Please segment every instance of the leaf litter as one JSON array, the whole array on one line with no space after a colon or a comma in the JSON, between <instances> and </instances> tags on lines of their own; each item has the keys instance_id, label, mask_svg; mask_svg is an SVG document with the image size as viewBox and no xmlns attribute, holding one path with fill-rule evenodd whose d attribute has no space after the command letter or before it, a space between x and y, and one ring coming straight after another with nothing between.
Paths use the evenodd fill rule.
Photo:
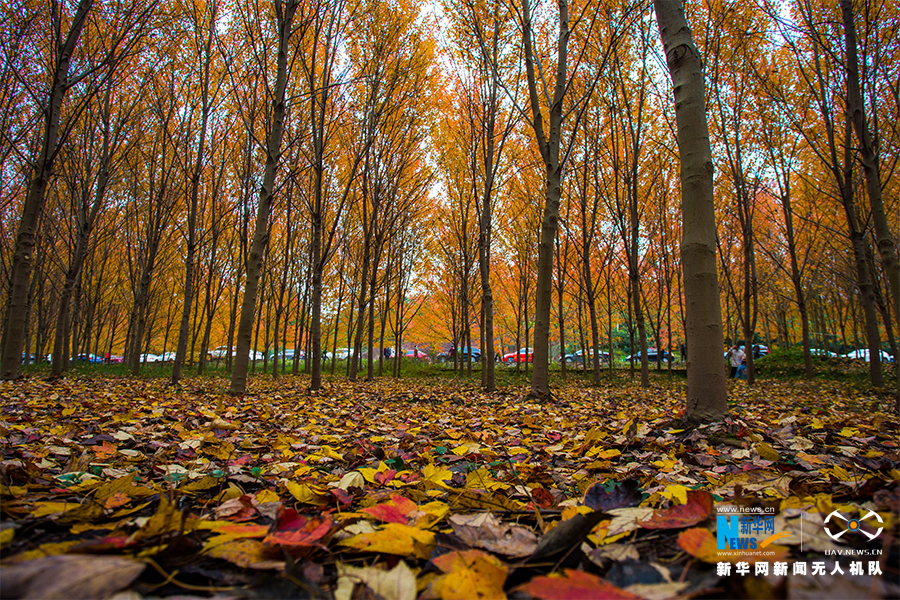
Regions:
<instances>
[{"instance_id":1,"label":"leaf litter","mask_svg":"<svg viewBox=\"0 0 900 600\"><path fill-rule=\"evenodd\" d=\"M732 414L722 422L687 430L673 429L684 391L677 385L640 389L621 383L599 388L572 382L558 389L553 404L523 400L525 390L511 389L488 395L472 386L422 380L329 383L326 392L309 393L305 378L255 379L250 396L229 398L214 380L190 378L175 388L162 381L126 379L27 380L0 386L2 597L218 597L223 598L314 597L395 599L761 597L772 595L842 597L848 593L892 597L898 593L898 510L900 503L900 422L872 395L830 384L765 381L752 388L731 388ZM826 585L823 577L717 576L715 512L722 507L773 507L778 535L769 548L774 560L835 562L835 550L880 548L881 575L853 577ZM859 518L874 510L882 520L884 533L872 542L834 540L824 533L824 521L834 509Z\"/></svg>"}]
</instances>

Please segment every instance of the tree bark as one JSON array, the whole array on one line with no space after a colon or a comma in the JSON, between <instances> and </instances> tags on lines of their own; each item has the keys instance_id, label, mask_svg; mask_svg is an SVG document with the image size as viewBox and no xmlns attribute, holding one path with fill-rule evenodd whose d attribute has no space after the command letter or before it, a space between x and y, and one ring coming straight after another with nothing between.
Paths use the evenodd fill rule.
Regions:
<instances>
[{"instance_id":1,"label":"tree bark","mask_svg":"<svg viewBox=\"0 0 900 600\"><path fill-rule=\"evenodd\" d=\"M862 163L875 232L876 243L888 280L888 317L885 321L886 329L892 329L890 315L893 310L894 324L900 322L900 262L895 242L885 212L882 195L878 156L869 131L862 95L859 74L856 32L851 0L840 0L846 44L848 106L862 155ZM895 359L898 377L895 409L900 413L900 361Z\"/></svg>"},{"instance_id":2,"label":"tree bark","mask_svg":"<svg viewBox=\"0 0 900 600\"><path fill-rule=\"evenodd\" d=\"M266 146L266 163L255 224L254 236L247 262L247 277L239 320L236 353L230 388L231 395L245 394L254 316L263 257L267 248L269 236L269 217L273 201L275 178L279 167L285 115L285 96L287 84L287 55L293 20L298 4L297 0L289 0L284 6L280 0L276 0L275 9L278 25L279 43L272 118Z\"/></svg>"},{"instance_id":3,"label":"tree bark","mask_svg":"<svg viewBox=\"0 0 900 600\"><path fill-rule=\"evenodd\" d=\"M543 117L538 94L535 70L530 5L529 0L522 0L522 30L529 98L532 115L532 125L540 150L546 173L544 205L538 253L538 272L535 305L534 347L530 396L539 400L550 400L549 377L549 342L552 293L553 246L558 226L563 168L560 158L560 145L563 116L563 99L568 83L567 60L568 41L570 36L567 0L558 0L559 18L556 75L552 101L549 112L549 129L545 134Z\"/></svg>"},{"instance_id":4,"label":"tree bark","mask_svg":"<svg viewBox=\"0 0 900 600\"><path fill-rule=\"evenodd\" d=\"M7 380L17 379L22 356L29 305L29 297L31 274L33 269L37 227L45 204L45 196L59 147L59 127L63 100L69 88L69 71L72 54L83 29L87 15L92 5L92 0L80 0L67 35L64 40L56 39L57 60L53 73L47 105L45 110L44 131L40 153L36 162L26 196L18 229L10 277L10 288L6 321L3 334L3 351L0 366L0 378ZM54 11L55 20L61 20L61 16Z\"/></svg>"},{"instance_id":5,"label":"tree bark","mask_svg":"<svg viewBox=\"0 0 900 600\"><path fill-rule=\"evenodd\" d=\"M718 420L727 413L727 390L722 354L724 344L715 251L716 228L713 195L713 168L705 106L703 64L687 24L681 0L653 0L674 92L678 143L681 167L682 207L682 258L686 305L686 342L690 351L687 368L687 397L684 418L698 420Z\"/></svg>"},{"instance_id":6,"label":"tree bark","mask_svg":"<svg viewBox=\"0 0 900 600\"><path fill-rule=\"evenodd\" d=\"M195 162L191 180L187 229L187 247L185 263L184 298L175 358L171 380L176 385L182 377L182 369L187 349L191 309L194 302L194 277L197 240L196 225L199 200L199 191L202 173L209 116L211 111L209 95L210 76L212 57L212 46L215 33L217 9L217 5L215 1L209 4L209 17L203 53L203 62L201 66L201 121Z\"/></svg>"}]
</instances>

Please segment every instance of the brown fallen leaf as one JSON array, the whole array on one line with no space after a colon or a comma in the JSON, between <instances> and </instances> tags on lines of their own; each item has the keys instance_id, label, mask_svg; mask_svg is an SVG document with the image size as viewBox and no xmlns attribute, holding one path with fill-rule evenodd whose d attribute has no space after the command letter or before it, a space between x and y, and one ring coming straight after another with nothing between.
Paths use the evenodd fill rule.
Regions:
<instances>
[{"instance_id":1,"label":"brown fallen leaf","mask_svg":"<svg viewBox=\"0 0 900 600\"><path fill-rule=\"evenodd\" d=\"M538 539L534 533L524 527L503 523L493 513L482 513L471 515L454 515L448 520L455 534L470 546L478 547L495 553L514 558L519 558L531 555L537 547Z\"/></svg>"},{"instance_id":2,"label":"brown fallen leaf","mask_svg":"<svg viewBox=\"0 0 900 600\"><path fill-rule=\"evenodd\" d=\"M124 557L70 554L36 559L12 566L4 567L2 579L0 579L0 595L4 598L37 598L52 599L93 598L101 599L107 598L128 587L141 573L146 566L143 562Z\"/></svg>"},{"instance_id":3,"label":"brown fallen leaf","mask_svg":"<svg viewBox=\"0 0 900 600\"><path fill-rule=\"evenodd\" d=\"M687 504L678 505L665 509L655 511L653 515L649 520L641 524L644 529L669 529L690 527L708 519L712 514L714 500L710 493L702 490L696 491L692 490L687 492Z\"/></svg>"}]
</instances>

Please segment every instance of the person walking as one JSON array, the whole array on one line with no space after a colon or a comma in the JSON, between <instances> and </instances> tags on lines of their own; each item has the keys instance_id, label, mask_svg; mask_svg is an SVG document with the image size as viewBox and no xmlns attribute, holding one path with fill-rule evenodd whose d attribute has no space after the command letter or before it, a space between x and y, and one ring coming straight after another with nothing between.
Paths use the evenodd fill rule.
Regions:
<instances>
[{"instance_id":1,"label":"person walking","mask_svg":"<svg viewBox=\"0 0 900 600\"><path fill-rule=\"evenodd\" d=\"M730 378L736 378L738 369L745 357L745 353L737 343L726 353L725 357L729 359L731 368L730 373Z\"/></svg>"}]
</instances>

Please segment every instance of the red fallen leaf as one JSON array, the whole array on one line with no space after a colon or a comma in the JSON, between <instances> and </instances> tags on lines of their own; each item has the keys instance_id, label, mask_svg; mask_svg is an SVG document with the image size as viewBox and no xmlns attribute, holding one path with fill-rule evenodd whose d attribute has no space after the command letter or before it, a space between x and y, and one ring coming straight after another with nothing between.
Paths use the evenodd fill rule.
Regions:
<instances>
[{"instance_id":1,"label":"red fallen leaf","mask_svg":"<svg viewBox=\"0 0 900 600\"><path fill-rule=\"evenodd\" d=\"M294 509L287 509L283 515L277 529L264 538L263 543L267 544L294 547L303 547L322 546L318 543L331 529L335 522L327 515L314 518L308 518L297 514Z\"/></svg>"},{"instance_id":2,"label":"red fallen leaf","mask_svg":"<svg viewBox=\"0 0 900 600\"><path fill-rule=\"evenodd\" d=\"M228 461L228 465L239 466L244 466L253 462L253 457L248 454L246 454L235 459Z\"/></svg>"},{"instance_id":3,"label":"red fallen leaf","mask_svg":"<svg viewBox=\"0 0 900 600\"><path fill-rule=\"evenodd\" d=\"M640 525L646 529L670 529L690 527L708 519L712 515L714 501L710 492L689 490L687 494L687 503L660 510L655 511L651 518Z\"/></svg>"},{"instance_id":4,"label":"red fallen leaf","mask_svg":"<svg viewBox=\"0 0 900 600\"><path fill-rule=\"evenodd\" d=\"M388 502L371 507L361 509L360 512L366 513L383 522L390 523L397 523L405 525L408 523L408 515L417 509L416 504L410 500L402 496L396 495L392 495Z\"/></svg>"},{"instance_id":5,"label":"red fallen leaf","mask_svg":"<svg viewBox=\"0 0 900 600\"><path fill-rule=\"evenodd\" d=\"M384 471L375 473L374 478L378 483L385 484L393 479L397 472L395 469L391 469Z\"/></svg>"},{"instance_id":6,"label":"red fallen leaf","mask_svg":"<svg viewBox=\"0 0 900 600\"><path fill-rule=\"evenodd\" d=\"M131 546L138 543L129 536L108 536L90 540L87 540L76 545L68 550L74 554L99 554L106 553L113 550L120 550Z\"/></svg>"},{"instance_id":7,"label":"red fallen leaf","mask_svg":"<svg viewBox=\"0 0 900 600\"><path fill-rule=\"evenodd\" d=\"M577 570L565 569L565 577L554 577L542 576L536 577L520 588L530 595L543 600L640 600L641 597L620 588L592 574Z\"/></svg>"},{"instance_id":8,"label":"red fallen leaf","mask_svg":"<svg viewBox=\"0 0 900 600\"><path fill-rule=\"evenodd\" d=\"M329 493L335 497L341 505L348 505L352 503L353 499L347 492L341 489L337 488L333 488L329 490Z\"/></svg>"}]
</instances>

